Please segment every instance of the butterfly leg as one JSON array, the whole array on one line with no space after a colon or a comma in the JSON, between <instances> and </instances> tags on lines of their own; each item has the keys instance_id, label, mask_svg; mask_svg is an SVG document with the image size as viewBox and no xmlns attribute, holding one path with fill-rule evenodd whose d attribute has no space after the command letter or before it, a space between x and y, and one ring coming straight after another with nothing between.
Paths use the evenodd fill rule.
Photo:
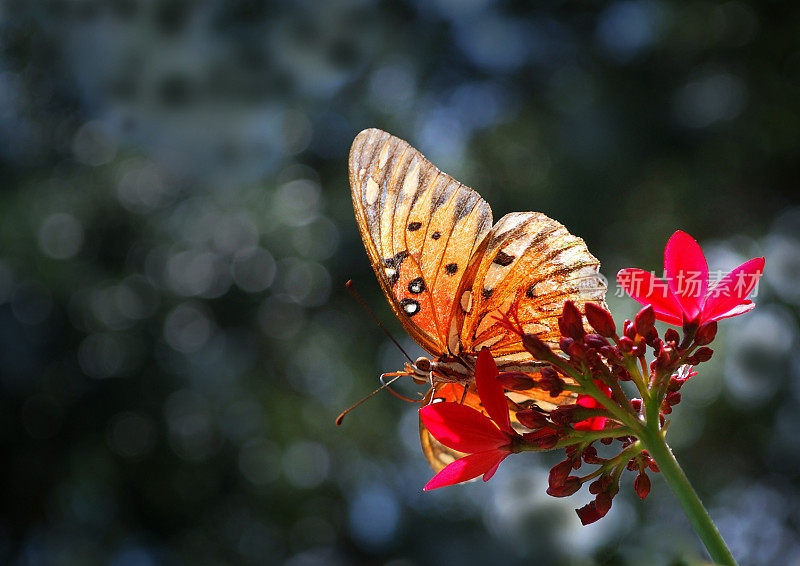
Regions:
<instances>
[{"instance_id":1,"label":"butterfly leg","mask_svg":"<svg viewBox=\"0 0 800 566\"><path fill-rule=\"evenodd\" d=\"M460 402L460 404L463 404L466 398L468 390L468 385L466 384L464 384L464 389Z\"/></svg>"}]
</instances>

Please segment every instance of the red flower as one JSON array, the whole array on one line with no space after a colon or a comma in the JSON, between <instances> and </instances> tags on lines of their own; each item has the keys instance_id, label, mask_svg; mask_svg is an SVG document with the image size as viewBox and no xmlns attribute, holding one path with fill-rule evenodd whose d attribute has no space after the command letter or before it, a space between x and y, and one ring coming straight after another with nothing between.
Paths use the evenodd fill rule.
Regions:
<instances>
[{"instance_id":1,"label":"red flower","mask_svg":"<svg viewBox=\"0 0 800 566\"><path fill-rule=\"evenodd\" d=\"M634 268L622 269L617 276L618 282L633 299L644 305L652 305L657 319L670 324L681 326L685 322L690 322L698 326L704 323L742 314L754 308L754 303L746 298L754 289L764 269L764 258L754 258L735 268L709 290L708 268L705 257L700 247L692 237L678 230L669 240L665 249L665 274L666 282L643 270Z\"/></svg>"},{"instance_id":2,"label":"red flower","mask_svg":"<svg viewBox=\"0 0 800 566\"><path fill-rule=\"evenodd\" d=\"M478 394L484 407L491 418L472 408L457 403L447 402L434 403L421 408L419 412L424 425L437 440L449 448L470 454L451 463L432 478L423 489L429 490L466 481L483 474L483 480L487 481L493 476L499 465L512 451L512 443L521 436L512 429L506 398L501 384L497 379L499 372L489 351L483 348L478 355L475 377Z\"/></svg>"}]
</instances>

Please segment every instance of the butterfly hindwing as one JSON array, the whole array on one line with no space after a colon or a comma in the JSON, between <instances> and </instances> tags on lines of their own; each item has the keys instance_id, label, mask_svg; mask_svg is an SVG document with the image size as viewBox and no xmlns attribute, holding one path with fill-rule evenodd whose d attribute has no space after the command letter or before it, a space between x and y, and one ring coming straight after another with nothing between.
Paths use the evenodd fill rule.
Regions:
<instances>
[{"instance_id":1,"label":"butterfly hindwing","mask_svg":"<svg viewBox=\"0 0 800 566\"><path fill-rule=\"evenodd\" d=\"M460 332L459 341L465 351L476 352L485 347L489 347L499 366L530 360L530 355L524 350L520 337L499 325L497 318L510 313L515 315L525 331L536 335L556 348L560 335L557 321L567 300L572 301L582 310L583 304L590 301L604 307L606 286L599 274L599 262L588 250L583 240L570 234L563 225L541 213L527 212L507 214L496 224L478 252L473 257L459 292L460 298L453 315Z\"/></svg>"},{"instance_id":2,"label":"butterfly hindwing","mask_svg":"<svg viewBox=\"0 0 800 566\"><path fill-rule=\"evenodd\" d=\"M354 208L360 231L374 270L394 312L410 335L428 351L438 356L446 353L448 325L454 299L468 260L490 230L492 222L490 206L474 191L440 171L406 142L377 129L362 131L355 139L350 154L349 170Z\"/></svg>"},{"instance_id":3,"label":"butterfly hindwing","mask_svg":"<svg viewBox=\"0 0 800 566\"><path fill-rule=\"evenodd\" d=\"M425 456L433 470L437 473L455 460L464 456L465 454L445 446L432 436L420 418L419 423L420 442ZM472 387L465 394L463 386L450 383L437 383L429 391L422 402L426 404L430 402L459 402L477 410L488 416L480 403L480 399Z\"/></svg>"}]
</instances>

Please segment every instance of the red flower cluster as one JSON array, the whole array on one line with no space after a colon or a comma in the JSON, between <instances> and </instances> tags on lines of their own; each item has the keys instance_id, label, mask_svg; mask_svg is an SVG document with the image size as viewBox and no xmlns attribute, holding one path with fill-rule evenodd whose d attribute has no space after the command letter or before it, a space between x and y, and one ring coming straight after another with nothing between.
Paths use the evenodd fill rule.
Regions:
<instances>
[{"instance_id":1,"label":"red flower cluster","mask_svg":"<svg viewBox=\"0 0 800 566\"><path fill-rule=\"evenodd\" d=\"M518 335L533 358L550 364L534 379L526 374L500 374L488 350L480 351L475 374L477 392L488 415L456 403L434 403L419 410L423 422L431 434L444 445L468 455L448 465L425 486L426 490L461 482L483 475L484 482L492 477L500 463L511 453L564 447L566 458L550 470L548 494L557 497L573 495L586 482L594 499L576 512L584 525L596 521L608 513L625 469L635 472L634 490L643 500L651 490L647 470L658 473L658 467L646 451L642 437L666 434L666 417L681 400L680 388L695 373L691 368L712 358L713 351L707 346L715 339L718 319L740 314L754 308L747 298L763 268L764 258L748 261L727 276L709 294L705 258L694 240L680 231L671 238L666 250L666 269L669 282L661 299L651 291L634 293L632 287L623 285L638 301L648 303L632 320L626 320L619 335L611 314L594 303L586 303L584 316L572 302L567 302L558 321L561 336L558 350L554 350L535 335L524 332L513 312L499 322ZM537 386L554 398L569 390L574 401L547 412L535 408L516 412L518 424L512 425L504 389L514 389L518 382ZM694 269L701 274L695 294L676 284ZM683 337L674 329L668 329L662 338L655 327L656 319L683 326ZM619 444L617 454L601 458L595 444L598 440L605 445ZM628 398L619 382L632 382L641 398ZM597 468L581 477L572 473L585 464ZM620 271L621 284L626 273L652 277L639 269ZM752 275L752 282L738 288L739 274Z\"/></svg>"}]
</instances>

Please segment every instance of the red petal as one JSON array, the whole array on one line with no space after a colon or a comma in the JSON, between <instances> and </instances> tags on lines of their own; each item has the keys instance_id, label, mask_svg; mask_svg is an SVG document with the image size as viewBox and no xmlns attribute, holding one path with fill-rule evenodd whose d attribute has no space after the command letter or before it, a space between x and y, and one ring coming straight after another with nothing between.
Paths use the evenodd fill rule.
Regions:
<instances>
[{"instance_id":1,"label":"red petal","mask_svg":"<svg viewBox=\"0 0 800 566\"><path fill-rule=\"evenodd\" d=\"M505 452L502 457L498 460L496 464L483 474L483 481L486 482L490 480L496 472L499 467L500 463L511 453L509 452Z\"/></svg>"},{"instance_id":2,"label":"red petal","mask_svg":"<svg viewBox=\"0 0 800 566\"><path fill-rule=\"evenodd\" d=\"M492 450L466 456L456 460L447 466L433 477L426 485L423 489L426 491L463 482L474 478L482 474L494 473L494 471L503 459L508 456L509 452L498 450Z\"/></svg>"},{"instance_id":3,"label":"red petal","mask_svg":"<svg viewBox=\"0 0 800 566\"><path fill-rule=\"evenodd\" d=\"M698 243L689 235L681 231L676 231L668 242L665 249L665 275L671 291L681 305L689 320L693 320L701 311L708 287L708 269L705 257Z\"/></svg>"},{"instance_id":4,"label":"red petal","mask_svg":"<svg viewBox=\"0 0 800 566\"><path fill-rule=\"evenodd\" d=\"M741 313L726 314L745 301L746 297L753 291L763 271L765 262L764 258L756 258L748 261L734 269L721 280L712 288L706 301L703 313L703 321L716 320Z\"/></svg>"},{"instance_id":5,"label":"red petal","mask_svg":"<svg viewBox=\"0 0 800 566\"><path fill-rule=\"evenodd\" d=\"M682 310L680 304L670 290L666 282L656 277L651 273L635 268L629 268L618 271L617 279L619 284L633 299L644 305L652 305L657 319L672 324L682 325Z\"/></svg>"},{"instance_id":6,"label":"red petal","mask_svg":"<svg viewBox=\"0 0 800 566\"><path fill-rule=\"evenodd\" d=\"M476 366L475 375L477 390L482 404L490 416L501 429L507 433L514 434L510 421L508 406L502 385L497 379L499 373L495 362L489 350L485 348L479 352Z\"/></svg>"},{"instance_id":7,"label":"red petal","mask_svg":"<svg viewBox=\"0 0 800 566\"><path fill-rule=\"evenodd\" d=\"M607 421L607 417L591 417L591 418L580 421L574 424L574 430L596 431L603 430L605 427Z\"/></svg>"},{"instance_id":8,"label":"red petal","mask_svg":"<svg viewBox=\"0 0 800 566\"><path fill-rule=\"evenodd\" d=\"M446 402L428 404L419 411L423 424L436 439L449 448L466 453L473 453L496 449L509 443L508 436L500 430L495 425L489 418L476 410L458 403Z\"/></svg>"},{"instance_id":9,"label":"red petal","mask_svg":"<svg viewBox=\"0 0 800 566\"><path fill-rule=\"evenodd\" d=\"M746 300L730 310L725 312L721 314L715 315L713 319L714 321L743 314L755 308L756 304L748 300Z\"/></svg>"},{"instance_id":10,"label":"red petal","mask_svg":"<svg viewBox=\"0 0 800 566\"><path fill-rule=\"evenodd\" d=\"M602 406L595 398L589 395L582 394L577 397L576 404L579 406L586 408L598 408Z\"/></svg>"}]
</instances>

